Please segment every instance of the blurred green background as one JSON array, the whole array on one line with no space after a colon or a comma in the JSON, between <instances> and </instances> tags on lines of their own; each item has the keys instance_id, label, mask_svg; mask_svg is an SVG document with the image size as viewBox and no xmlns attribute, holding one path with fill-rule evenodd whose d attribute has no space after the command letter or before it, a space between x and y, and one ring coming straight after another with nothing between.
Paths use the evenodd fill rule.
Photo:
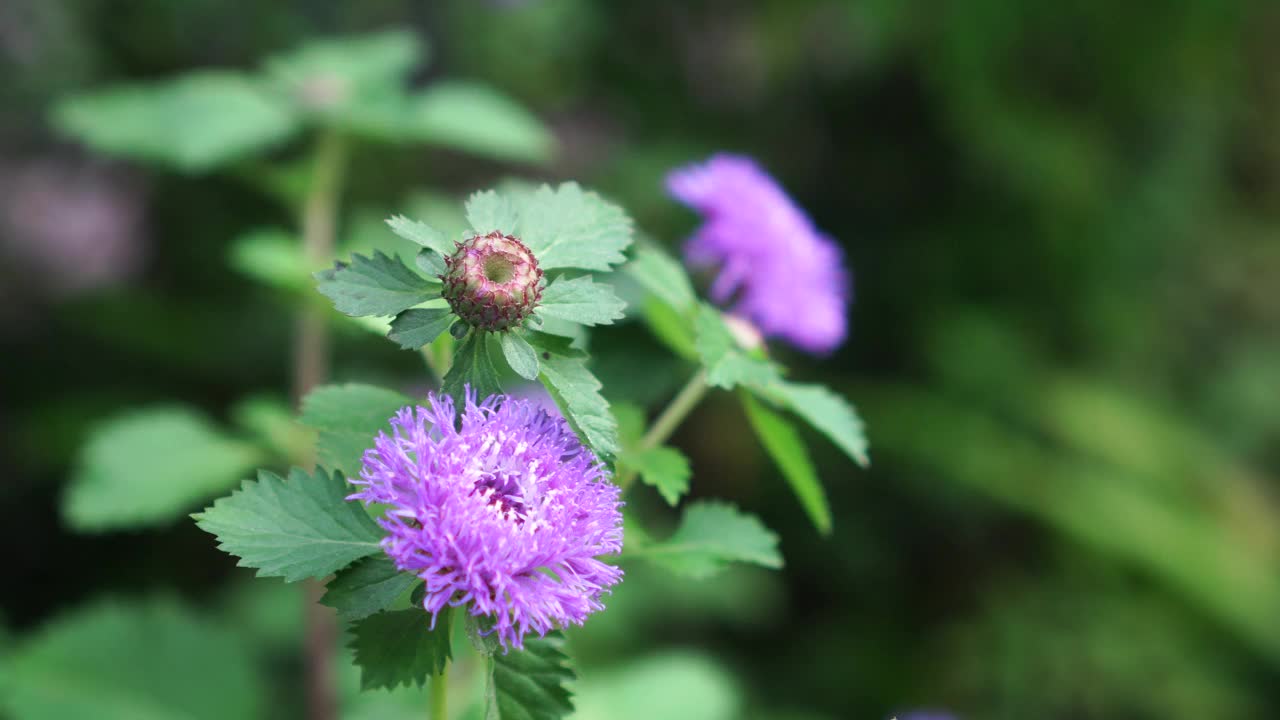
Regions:
<instances>
[{"instance_id":1,"label":"blurred green background","mask_svg":"<svg viewBox=\"0 0 1280 720\"><path fill-rule=\"evenodd\" d=\"M549 155L365 144L354 147L340 236L348 247L387 241L377 221L394 211L448 218L463 194L508 177L581 180L629 208L644 232L675 249L697 220L663 193L668 169L723 149L755 155L845 250L857 284L849 343L827 359L782 354L800 378L825 381L847 394L867 421L874 467L858 472L824 443L813 446L835 513L835 534L818 537L726 394L709 398L674 439L694 463L693 495L732 498L781 534L785 571L740 570L704 583L676 582L636 566L602 613L571 637L581 676L581 718L880 718L915 707L949 708L963 718L1262 718L1280 715L1280 160L1280 4L1261 2L790 1L601 3L584 0L245 4L211 0L5 0L0 7L0 541L5 551L0 656L97 612L97 631L132 636L104 602L145 604L157 623L178 622L209 655L174 659L208 666L262 718L301 717L299 594L282 584L250 580L189 521L147 531L77 534L59 507L95 425L125 410L181 402L228 426L252 426L286 401L294 296L260 281L268 260L235 240L254 228L296 221L266 190L287 194L292 144L212 174L180 173L95 155L52 128L51 107L68 94L108 84L156 80L201 67L247 68L313 38L392 28L412 29L431 49L411 82L482 81L532 110L555 138ZM593 337L607 396L651 405L669 393L685 372L635 323ZM426 390L420 358L337 319L332 377ZM393 697L352 700L350 717L398 717Z\"/></svg>"}]
</instances>

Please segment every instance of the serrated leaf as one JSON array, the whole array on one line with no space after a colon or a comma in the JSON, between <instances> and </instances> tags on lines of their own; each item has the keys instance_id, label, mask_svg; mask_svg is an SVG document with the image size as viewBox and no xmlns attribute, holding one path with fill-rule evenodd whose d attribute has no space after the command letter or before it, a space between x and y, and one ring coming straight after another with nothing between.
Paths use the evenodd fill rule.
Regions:
<instances>
[{"instance_id":1,"label":"serrated leaf","mask_svg":"<svg viewBox=\"0 0 1280 720\"><path fill-rule=\"evenodd\" d=\"M594 282L589 275L568 279L562 276L551 282L543 291L541 302L537 309L538 314L589 326L609 324L622 318L626 303L617 297L611 285Z\"/></svg>"},{"instance_id":2,"label":"serrated leaf","mask_svg":"<svg viewBox=\"0 0 1280 720\"><path fill-rule=\"evenodd\" d=\"M453 252L455 246L447 238L444 233L422 222L410 219L402 215L396 215L385 221L395 234L442 255L447 255Z\"/></svg>"},{"instance_id":3,"label":"serrated leaf","mask_svg":"<svg viewBox=\"0 0 1280 720\"><path fill-rule=\"evenodd\" d=\"M749 420L756 434L794 492L817 529L824 534L829 534L832 526L831 513L825 492L818 478L807 450L797 431L782 417L767 409L748 394L743 393L741 398Z\"/></svg>"},{"instance_id":4,"label":"serrated leaf","mask_svg":"<svg viewBox=\"0 0 1280 720\"><path fill-rule=\"evenodd\" d=\"M301 246L294 234L275 228L258 228L236 238L231 245L229 253L229 263L238 271L268 286L290 291L301 291L310 285L310 275Z\"/></svg>"},{"instance_id":5,"label":"serrated leaf","mask_svg":"<svg viewBox=\"0 0 1280 720\"><path fill-rule=\"evenodd\" d=\"M338 311L353 316L392 315L439 296L440 285L438 281L426 279L409 268L396 256L389 256L376 249L372 259L355 253L349 264L337 264L335 268L317 273L318 290L333 301Z\"/></svg>"},{"instance_id":6,"label":"serrated leaf","mask_svg":"<svg viewBox=\"0 0 1280 720\"><path fill-rule=\"evenodd\" d=\"M573 428L602 459L610 458L618 452L617 425L609 409L609 404L600 393L601 384L587 368L584 359L551 355L542 359L540 378Z\"/></svg>"},{"instance_id":7,"label":"serrated leaf","mask_svg":"<svg viewBox=\"0 0 1280 720\"><path fill-rule=\"evenodd\" d=\"M367 617L354 624L350 646L355 654L355 663L361 667L361 687L365 690L380 688L393 689L401 685L422 687L428 677L442 673L451 658L450 627L451 612L446 610L438 614L432 629L432 616L420 607L401 610L382 612Z\"/></svg>"},{"instance_id":8,"label":"serrated leaf","mask_svg":"<svg viewBox=\"0 0 1280 720\"><path fill-rule=\"evenodd\" d=\"M81 141L98 152L156 162L185 172L204 172L284 142L299 128L297 118L287 105L246 75L222 71L200 71L153 84L112 87L70 96L54 107L53 122L62 132Z\"/></svg>"},{"instance_id":9,"label":"serrated leaf","mask_svg":"<svg viewBox=\"0 0 1280 720\"><path fill-rule=\"evenodd\" d=\"M457 319L450 308L414 308L399 313L391 323L388 337L404 349L416 350L432 342L441 334L448 330Z\"/></svg>"},{"instance_id":10,"label":"serrated leaf","mask_svg":"<svg viewBox=\"0 0 1280 720\"><path fill-rule=\"evenodd\" d=\"M525 330L525 337L536 348L550 354L573 358L587 358L587 353L573 345L576 341L575 337L529 330Z\"/></svg>"},{"instance_id":11,"label":"serrated leaf","mask_svg":"<svg viewBox=\"0 0 1280 720\"><path fill-rule=\"evenodd\" d=\"M457 408L463 407L465 388L469 385L475 392L479 400L502 392L499 376L490 354L488 333L472 330L458 347L455 353L452 366L443 381L442 388L444 392L454 398Z\"/></svg>"},{"instance_id":12,"label":"serrated leaf","mask_svg":"<svg viewBox=\"0 0 1280 720\"><path fill-rule=\"evenodd\" d=\"M420 271L429 279L435 279L437 280L447 272L447 266L443 257L437 252L425 248L419 252L415 258L415 263Z\"/></svg>"},{"instance_id":13,"label":"serrated leaf","mask_svg":"<svg viewBox=\"0 0 1280 720\"><path fill-rule=\"evenodd\" d=\"M474 192L465 203L467 221L475 232L484 234L497 230L505 232L513 232L517 223L516 209L509 197L491 190Z\"/></svg>"},{"instance_id":14,"label":"serrated leaf","mask_svg":"<svg viewBox=\"0 0 1280 720\"><path fill-rule=\"evenodd\" d=\"M696 298L689 276L679 262L664 252L650 247L641 247L636 251L634 259L625 268L627 273L648 291L679 312L689 311L694 305Z\"/></svg>"},{"instance_id":15,"label":"serrated leaf","mask_svg":"<svg viewBox=\"0 0 1280 720\"><path fill-rule=\"evenodd\" d=\"M642 306L642 316L653 335L680 357L697 363L700 359L696 344L694 328L691 319L655 297L646 299Z\"/></svg>"},{"instance_id":16,"label":"serrated leaf","mask_svg":"<svg viewBox=\"0 0 1280 720\"><path fill-rule=\"evenodd\" d=\"M410 398L392 390L362 384L325 385L315 389L303 399L300 422L319 431L318 454L321 464L354 476L360 472L364 450L373 447L375 437L380 431L389 429L390 418L400 409L414 403Z\"/></svg>"},{"instance_id":17,"label":"serrated leaf","mask_svg":"<svg viewBox=\"0 0 1280 720\"><path fill-rule=\"evenodd\" d=\"M67 720L80 717L98 720L218 720L259 717L264 696L254 669L254 659L232 630L196 615L172 600L155 599L131 604L116 601L100 603L59 616L27 637L4 661L4 695L0 702L6 716L26 720Z\"/></svg>"},{"instance_id":18,"label":"serrated leaf","mask_svg":"<svg viewBox=\"0 0 1280 720\"><path fill-rule=\"evenodd\" d=\"M687 505L680 525L672 536L665 541L642 547L627 554L649 558L675 572L695 579L705 578L721 572L731 562L749 563L776 569L784 565L777 548L778 538L754 516L742 512L732 505L721 501L697 501Z\"/></svg>"},{"instance_id":19,"label":"serrated leaf","mask_svg":"<svg viewBox=\"0 0 1280 720\"><path fill-rule=\"evenodd\" d=\"M539 363L536 351L523 337L515 332L503 332L501 336L501 347L507 363L516 374L528 380L536 380L539 373Z\"/></svg>"},{"instance_id":20,"label":"serrated leaf","mask_svg":"<svg viewBox=\"0 0 1280 720\"><path fill-rule=\"evenodd\" d=\"M340 620L347 622L359 620L388 609L415 585L421 583L420 579L409 573L399 571L392 560L384 554L376 554L360 560L340 571L327 585L321 603L335 609Z\"/></svg>"},{"instance_id":21,"label":"serrated leaf","mask_svg":"<svg viewBox=\"0 0 1280 720\"><path fill-rule=\"evenodd\" d=\"M217 501L203 512L193 515L201 529L218 537L220 549L239 558L238 566L256 568L260 577L280 576L290 583L307 577L322 578L360 558L380 551L382 532L358 502L345 500L352 490L341 474L317 467L313 475L293 467L287 480L269 471L259 471L257 482L245 480L240 489Z\"/></svg>"},{"instance_id":22,"label":"serrated leaf","mask_svg":"<svg viewBox=\"0 0 1280 720\"><path fill-rule=\"evenodd\" d=\"M699 308L695 319L696 347L707 374L707 383L713 386L730 389L740 384L755 385L766 385L780 381L780 375L776 367L766 360L749 356L741 350L719 311L704 303Z\"/></svg>"},{"instance_id":23,"label":"serrated leaf","mask_svg":"<svg viewBox=\"0 0 1280 720\"><path fill-rule=\"evenodd\" d=\"M81 532L156 526L174 522L200 502L232 488L245 472L263 458L258 448L228 436L195 408L172 406L135 411L112 418L93 428L63 496L62 513L71 526Z\"/></svg>"},{"instance_id":24,"label":"serrated leaf","mask_svg":"<svg viewBox=\"0 0 1280 720\"><path fill-rule=\"evenodd\" d=\"M537 118L513 100L486 85L457 81L441 81L433 84L420 94L410 100L406 128L408 137L502 160L545 162L550 158L554 143L554 137Z\"/></svg>"},{"instance_id":25,"label":"serrated leaf","mask_svg":"<svg viewBox=\"0 0 1280 720\"><path fill-rule=\"evenodd\" d=\"M642 482L655 488L669 505L676 506L683 495L688 492L691 469L687 458L679 451L670 447L664 446L622 453L619 462L633 468L637 471Z\"/></svg>"},{"instance_id":26,"label":"serrated leaf","mask_svg":"<svg viewBox=\"0 0 1280 720\"><path fill-rule=\"evenodd\" d=\"M576 678L568 663L569 658L563 651L564 640L560 633L553 632L542 638L527 636L524 641L524 649L495 654L490 657L490 676L484 720L557 720L573 713L571 693L565 686Z\"/></svg>"},{"instance_id":27,"label":"serrated leaf","mask_svg":"<svg viewBox=\"0 0 1280 720\"><path fill-rule=\"evenodd\" d=\"M827 437L848 456L862 467L869 465L868 446L863 423L850 403L826 387L815 384L803 384L777 380L767 383L749 385L751 390L764 398L788 408L807 423Z\"/></svg>"},{"instance_id":28,"label":"serrated leaf","mask_svg":"<svg viewBox=\"0 0 1280 720\"><path fill-rule=\"evenodd\" d=\"M588 270L606 271L625 260L623 253L632 241L632 221L620 207L606 201L593 192L584 191L578 184L570 182L562 184L554 190L544 185L535 192L515 196L517 221L514 232L533 252L541 268L545 271L560 268L576 268Z\"/></svg>"}]
</instances>

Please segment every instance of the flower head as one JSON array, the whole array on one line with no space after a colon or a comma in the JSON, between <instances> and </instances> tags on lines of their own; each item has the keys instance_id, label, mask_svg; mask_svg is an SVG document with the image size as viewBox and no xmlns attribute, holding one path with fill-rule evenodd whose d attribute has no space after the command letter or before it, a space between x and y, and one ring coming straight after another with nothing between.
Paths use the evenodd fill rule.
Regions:
<instances>
[{"instance_id":1,"label":"flower head","mask_svg":"<svg viewBox=\"0 0 1280 720\"><path fill-rule=\"evenodd\" d=\"M447 269L442 278L444 283L443 294L453 310L464 322L485 331L501 331L518 326L531 314L541 298L543 273L531 251L517 238L495 231L484 235L475 236L456 244L455 252L444 259Z\"/></svg>"},{"instance_id":2,"label":"flower head","mask_svg":"<svg viewBox=\"0 0 1280 720\"><path fill-rule=\"evenodd\" d=\"M850 294L850 279L843 266L842 252L832 239L817 231L811 222L767 173L748 157L720 154L701 164L690 165L670 173L666 187L675 198L704 215L706 221L686 245L686 258L692 266L720 268L710 294L718 303L732 303L732 311L753 322L765 335L780 337L809 352L830 352L842 343L846 334L846 312Z\"/></svg>"},{"instance_id":3,"label":"flower head","mask_svg":"<svg viewBox=\"0 0 1280 720\"><path fill-rule=\"evenodd\" d=\"M401 571L411 572L426 581L424 608L435 615L447 606L467 606L472 615L493 617L493 630L504 647L522 647L522 637L532 630L540 635L571 623L581 624L590 613L603 608L600 597L622 578L621 570L596 558L621 552L622 536L619 492L596 457L583 446L563 419L553 417L530 402L496 394L477 404L474 392L468 389L463 412L457 413L451 397L429 395L430 407L402 408L391 421L393 434L381 433L365 455L354 499L391 506L379 522L388 532L381 545Z\"/></svg>"}]
</instances>

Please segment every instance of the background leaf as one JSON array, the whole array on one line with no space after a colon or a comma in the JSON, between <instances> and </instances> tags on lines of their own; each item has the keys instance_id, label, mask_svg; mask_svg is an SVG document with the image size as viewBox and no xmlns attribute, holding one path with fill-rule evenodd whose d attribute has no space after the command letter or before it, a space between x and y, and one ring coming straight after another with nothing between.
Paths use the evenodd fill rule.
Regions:
<instances>
[{"instance_id":1,"label":"background leaf","mask_svg":"<svg viewBox=\"0 0 1280 720\"><path fill-rule=\"evenodd\" d=\"M155 599L131 605L108 601L60 616L30 636L4 660L5 692L0 697L0 707L7 716L20 720L71 720L78 717L99 720L220 720L257 717L263 698L251 656L230 629L204 620L170 600Z\"/></svg>"},{"instance_id":2,"label":"background leaf","mask_svg":"<svg viewBox=\"0 0 1280 720\"><path fill-rule=\"evenodd\" d=\"M824 491L805 446L797 431L783 418L767 409L749 395L743 392L741 399L748 418L762 445L771 457L794 492L817 529L824 534L829 534L832 527L831 511Z\"/></svg>"},{"instance_id":3,"label":"background leaf","mask_svg":"<svg viewBox=\"0 0 1280 720\"><path fill-rule=\"evenodd\" d=\"M648 291L679 312L686 312L693 307L696 297L687 273L679 262L666 253L649 246L641 246L636 250L634 259L624 267L627 273Z\"/></svg>"},{"instance_id":4,"label":"background leaf","mask_svg":"<svg viewBox=\"0 0 1280 720\"><path fill-rule=\"evenodd\" d=\"M555 139L539 119L513 100L488 86L477 83L457 81L442 81L435 83L409 101L406 135L412 138L497 159L541 163L550 159Z\"/></svg>"},{"instance_id":5,"label":"background leaf","mask_svg":"<svg viewBox=\"0 0 1280 720\"><path fill-rule=\"evenodd\" d=\"M366 690L380 688L393 689L400 685L421 687L429 676L441 673L451 658L451 611L442 611L436 618L434 630L431 626L432 616L421 608L399 610L377 613L356 622L352 630L353 637L350 645L354 652L356 664L361 667L361 687Z\"/></svg>"},{"instance_id":6,"label":"background leaf","mask_svg":"<svg viewBox=\"0 0 1280 720\"><path fill-rule=\"evenodd\" d=\"M776 380L771 382L753 384L751 389L763 397L782 404L827 437L859 465L865 467L869 465L868 446L863 423L851 404L828 388L814 384L802 384Z\"/></svg>"},{"instance_id":7,"label":"background leaf","mask_svg":"<svg viewBox=\"0 0 1280 720\"><path fill-rule=\"evenodd\" d=\"M220 549L241 559L238 566L258 568L258 576L279 576L290 582L310 577L322 578L360 558L380 551L381 530L369 517L360 502L345 500L352 490L340 473L317 468L312 475L293 467L287 480L269 471L259 471L258 481L245 481L239 490L217 501L202 513L193 516L201 529L218 537Z\"/></svg>"},{"instance_id":8,"label":"background leaf","mask_svg":"<svg viewBox=\"0 0 1280 720\"><path fill-rule=\"evenodd\" d=\"M637 471L642 482L656 488L669 505L675 506L683 495L688 492L691 470L688 460L679 450L664 446L632 451L624 451L619 458L619 463L629 466Z\"/></svg>"},{"instance_id":9,"label":"background leaf","mask_svg":"<svg viewBox=\"0 0 1280 720\"><path fill-rule=\"evenodd\" d=\"M641 556L658 563L679 574L696 579L708 577L721 572L732 562L749 563L775 569L782 568L783 562L777 548L778 538L754 516L741 512L731 504L719 501L697 501L687 505L681 523L675 532L665 541L642 546L625 554L629 556Z\"/></svg>"},{"instance_id":10,"label":"background leaf","mask_svg":"<svg viewBox=\"0 0 1280 720\"><path fill-rule=\"evenodd\" d=\"M79 140L98 152L156 162L184 172L204 172L284 142L297 130L297 119L287 105L247 76L225 71L200 71L150 85L124 86L91 91L65 99L54 108L53 123L64 133Z\"/></svg>"},{"instance_id":11,"label":"background leaf","mask_svg":"<svg viewBox=\"0 0 1280 720\"><path fill-rule=\"evenodd\" d=\"M321 464L354 476L358 474L361 467L364 450L373 447L377 432L390 430L390 420L400 408L414 404L413 400L395 391L369 385L354 384L320 386L303 399L300 422L319 431L317 450Z\"/></svg>"},{"instance_id":12,"label":"background leaf","mask_svg":"<svg viewBox=\"0 0 1280 720\"><path fill-rule=\"evenodd\" d=\"M230 437L194 408L171 406L136 411L112 418L94 428L79 460L78 467L64 493L62 507L64 517L76 529L83 532L164 525L177 520L198 503L234 486L246 471L262 459L262 451L249 444Z\"/></svg>"},{"instance_id":13,"label":"background leaf","mask_svg":"<svg viewBox=\"0 0 1280 720\"><path fill-rule=\"evenodd\" d=\"M704 303L699 308L695 319L696 337L696 348L707 373L707 383L713 386L730 389L740 384L747 384L759 386L774 383L780 380L780 375L776 367L767 360L749 356L740 348L719 311Z\"/></svg>"},{"instance_id":14,"label":"background leaf","mask_svg":"<svg viewBox=\"0 0 1280 720\"><path fill-rule=\"evenodd\" d=\"M484 234L497 230L506 233L515 232L518 218L516 208L510 198L492 190L475 192L467 200L465 206L467 220L474 233Z\"/></svg>"}]
</instances>

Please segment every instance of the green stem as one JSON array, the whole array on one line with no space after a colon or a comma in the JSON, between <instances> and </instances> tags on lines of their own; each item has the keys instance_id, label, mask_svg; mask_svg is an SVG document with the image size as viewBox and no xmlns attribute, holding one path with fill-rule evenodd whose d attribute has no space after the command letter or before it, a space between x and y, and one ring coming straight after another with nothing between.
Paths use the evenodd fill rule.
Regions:
<instances>
[{"instance_id":1,"label":"green stem","mask_svg":"<svg viewBox=\"0 0 1280 720\"><path fill-rule=\"evenodd\" d=\"M637 449L641 451L657 447L667 440L685 418L701 400L710 386L707 384L705 370L700 369L692 377L657 418L643 437ZM624 495L634 482L637 474L635 470L628 468L623 471L619 478L619 484Z\"/></svg>"},{"instance_id":2,"label":"green stem","mask_svg":"<svg viewBox=\"0 0 1280 720\"><path fill-rule=\"evenodd\" d=\"M448 674L451 663L449 663L437 674L431 676L429 684L430 720L444 720L448 717L447 708Z\"/></svg>"},{"instance_id":3,"label":"green stem","mask_svg":"<svg viewBox=\"0 0 1280 720\"><path fill-rule=\"evenodd\" d=\"M303 250L308 266L317 268L329 262L334 252L338 211L345 161L345 151L341 137L331 129L317 137L311 183L302 211L301 228ZM305 642L308 716L309 720L336 720L338 711L338 695L333 657L333 652L337 639L337 626L332 610L317 603L325 589L318 580L307 580L306 585L306 638ZM305 302L298 310L292 368L293 393L296 405L312 389L324 381L328 374L330 343L326 313L317 303ZM306 455L293 459L302 467L314 465L313 451L309 449Z\"/></svg>"}]
</instances>

